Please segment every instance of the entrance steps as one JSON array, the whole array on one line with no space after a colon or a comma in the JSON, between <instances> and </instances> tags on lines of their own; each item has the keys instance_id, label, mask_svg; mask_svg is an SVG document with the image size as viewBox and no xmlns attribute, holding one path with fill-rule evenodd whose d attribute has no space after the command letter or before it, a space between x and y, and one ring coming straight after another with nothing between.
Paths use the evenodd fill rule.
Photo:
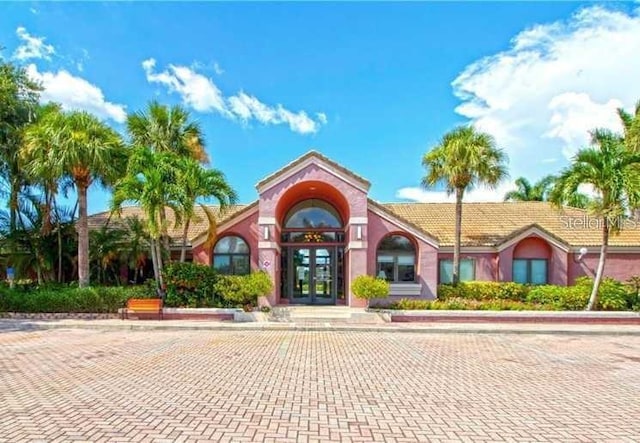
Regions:
<instances>
[{"instance_id":1,"label":"entrance steps","mask_svg":"<svg viewBox=\"0 0 640 443\"><path fill-rule=\"evenodd\" d=\"M273 322L296 323L302 323L357 324L382 324L386 322L378 313L372 312L368 312L362 308L353 308L342 306L300 306L283 305L273 307L271 313L269 320Z\"/></svg>"}]
</instances>

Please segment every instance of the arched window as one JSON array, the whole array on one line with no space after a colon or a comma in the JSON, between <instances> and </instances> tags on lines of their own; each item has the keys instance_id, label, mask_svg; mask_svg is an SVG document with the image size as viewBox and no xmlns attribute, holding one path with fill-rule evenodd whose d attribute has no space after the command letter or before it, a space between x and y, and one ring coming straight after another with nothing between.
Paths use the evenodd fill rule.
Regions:
<instances>
[{"instance_id":1,"label":"arched window","mask_svg":"<svg viewBox=\"0 0 640 443\"><path fill-rule=\"evenodd\" d=\"M548 284L549 269L548 264L551 257L551 249L549 245L545 240L535 237L529 237L520 241L513 250L512 273L512 281L525 284Z\"/></svg>"},{"instance_id":2,"label":"arched window","mask_svg":"<svg viewBox=\"0 0 640 443\"><path fill-rule=\"evenodd\" d=\"M377 250L377 276L385 279L390 282L413 282L417 279L415 270L416 264L416 253L414 243L403 235L394 235L387 235L380 243Z\"/></svg>"},{"instance_id":3,"label":"arched window","mask_svg":"<svg viewBox=\"0 0 640 443\"><path fill-rule=\"evenodd\" d=\"M289 210L285 218L284 228L322 229L338 229L343 227L341 218L335 208L325 201L317 199L308 199L297 204Z\"/></svg>"},{"instance_id":4,"label":"arched window","mask_svg":"<svg viewBox=\"0 0 640 443\"><path fill-rule=\"evenodd\" d=\"M213 253L213 268L218 272L222 274L237 275L250 274L250 253L249 248L244 239L238 236L226 236L219 239L214 248Z\"/></svg>"}]
</instances>

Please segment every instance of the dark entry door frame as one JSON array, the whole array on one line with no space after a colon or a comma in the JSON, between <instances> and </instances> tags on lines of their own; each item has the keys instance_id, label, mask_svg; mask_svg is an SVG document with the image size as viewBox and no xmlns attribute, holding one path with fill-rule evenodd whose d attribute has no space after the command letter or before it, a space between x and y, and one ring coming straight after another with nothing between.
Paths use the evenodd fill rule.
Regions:
<instances>
[{"instance_id":1,"label":"dark entry door frame","mask_svg":"<svg viewBox=\"0 0 640 443\"><path fill-rule=\"evenodd\" d=\"M287 246L287 280L284 285L290 303L295 304L326 305L336 305L338 265L337 254L337 247L333 245L329 246L313 245Z\"/></svg>"}]
</instances>

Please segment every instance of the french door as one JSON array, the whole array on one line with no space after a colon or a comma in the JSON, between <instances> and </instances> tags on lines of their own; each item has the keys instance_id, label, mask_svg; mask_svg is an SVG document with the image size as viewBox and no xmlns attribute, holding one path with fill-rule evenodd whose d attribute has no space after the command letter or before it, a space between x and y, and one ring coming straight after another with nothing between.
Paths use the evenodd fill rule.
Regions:
<instances>
[{"instance_id":1,"label":"french door","mask_svg":"<svg viewBox=\"0 0 640 443\"><path fill-rule=\"evenodd\" d=\"M306 247L291 247L288 254L287 273L289 277L287 282L290 303L303 304L335 304L337 291L336 268L336 248L331 246L327 247Z\"/></svg>"}]
</instances>

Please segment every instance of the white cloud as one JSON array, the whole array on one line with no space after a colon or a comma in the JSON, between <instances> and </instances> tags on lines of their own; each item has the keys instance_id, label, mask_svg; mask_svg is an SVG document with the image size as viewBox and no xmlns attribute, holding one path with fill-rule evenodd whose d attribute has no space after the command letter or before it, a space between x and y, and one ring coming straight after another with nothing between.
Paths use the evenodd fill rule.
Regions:
<instances>
[{"instance_id":1,"label":"white cloud","mask_svg":"<svg viewBox=\"0 0 640 443\"><path fill-rule=\"evenodd\" d=\"M27 32L26 28L21 26L16 29L16 34L22 43L17 47L13 55L13 58L20 61L24 61L30 59L40 59L51 60L51 55L55 54L55 48L51 45L44 43L45 38L33 36Z\"/></svg>"},{"instance_id":2,"label":"white cloud","mask_svg":"<svg viewBox=\"0 0 640 443\"><path fill-rule=\"evenodd\" d=\"M622 125L616 113L611 111L623 106L622 101L614 99L602 104L594 103L587 93L568 92L556 96L551 100L548 107L552 112L549 130L544 134L546 137L560 139L564 144L563 153L566 158L571 158L578 148L589 144L589 134L585 128L606 127L618 131L622 131Z\"/></svg>"},{"instance_id":3,"label":"white cloud","mask_svg":"<svg viewBox=\"0 0 640 443\"><path fill-rule=\"evenodd\" d=\"M218 62L214 62L213 67L214 72L218 75L222 75L224 72L224 71L221 67Z\"/></svg>"},{"instance_id":4,"label":"white cloud","mask_svg":"<svg viewBox=\"0 0 640 443\"><path fill-rule=\"evenodd\" d=\"M175 92L179 94L185 104L200 112L216 112L226 117L239 120L244 123L248 123L253 120L266 125L287 124L292 131L302 134L316 133L320 127L328 121L324 113L316 113L317 121L311 118L305 111L293 112L285 108L281 105L271 106L264 103L254 96L241 91L235 95L225 97L221 91L210 78L196 72L197 65L191 67L179 66L170 64L168 68L161 72L154 72L156 64L155 59L151 58L142 62L142 66L145 72L147 80L151 83L156 83L166 86L170 92ZM219 66L215 63L214 70L218 71Z\"/></svg>"},{"instance_id":5,"label":"white cloud","mask_svg":"<svg viewBox=\"0 0 640 443\"><path fill-rule=\"evenodd\" d=\"M196 111L203 112L217 111L223 114L227 112L223 96L221 92L213 82L204 76L199 74L187 67L170 65L167 70L157 73L153 73L156 63L155 59L151 58L143 61L142 66L146 74L147 80L151 83L158 83L164 85L172 92L177 92L182 98L185 104L193 107Z\"/></svg>"},{"instance_id":6,"label":"white cloud","mask_svg":"<svg viewBox=\"0 0 640 443\"><path fill-rule=\"evenodd\" d=\"M554 171L548 169L550 159L564 156L563 163L588 142L588 131L597 127L620 130L616 112L617 106L631 109L640 96L640 8L629 12L597 6L582 9L565 21L536 25L517 34L512 40L510 49L484 58L468 66L452 83L455 95L463 101L455 111L469 119L480 129L492 134L511 158L511 177L523 175L533 179Z\"/></svg>"},{"instance_id":7,"label":"white cloud","mask_svg":"<svg viewBox=\"0 0 640 443\"><path fill-rule=\"evenodd\" d=\"M396 198L403 200L413 201L427 203L444 202L455 203L455 194L448 195L445 191L426 190L420 187L406 187L399 189L396 193ZM466 192L463 198L463 202L499 202L504 200L504 195L508 192L516 189L514 182L509 181L501 184L495 189L491 189L479 187Z\"/></svg>"},{"instance_id":8,"label":"white cloud","mask_svg":"<svg viewBox=\"0 0 640 443\"><path fill-rule=\"evenodd\" d=\"M41 94L41 100L60 103L64 109L73 110L84 110L90 112L103 119L110 119L120 123L126 120L125 106L107 101L101 89L82 78L74 76L65 70L61 70L57 72L39 72L36 65L32 64L27 67L27 74L33 79L41 82L44 89Z\"/></svg>"}]
</instances>

